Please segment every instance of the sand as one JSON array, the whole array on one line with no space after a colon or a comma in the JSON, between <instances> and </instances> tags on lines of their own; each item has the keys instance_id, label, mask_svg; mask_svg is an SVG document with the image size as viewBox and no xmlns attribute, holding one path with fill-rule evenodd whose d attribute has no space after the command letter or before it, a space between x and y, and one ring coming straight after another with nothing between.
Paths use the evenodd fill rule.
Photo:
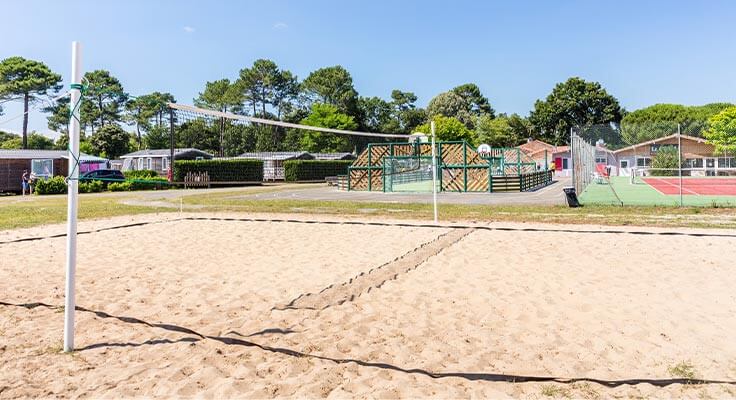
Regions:
<instances>
[{"instance_id":1,"label":"sand","mask_svg":"<svg viewBox=\"0 0 736 400\"><path fill-rule=\"evenodd\" d=\"M0 233L0 398L59 397L350 398L485 398L736 397L736 279L734 259L736 231L677 230L707 236L626 234L626 230L662 233L660 229L614 228L619 233L602 233L612 228L518 224L476 225L515 230L403 226L394 221L369 220L376 225L324 223L352 221L330 217L287 217L322 222L189 220L173 216L149 215L79 223L80 231L99 230L79 237L76 353L61 353L65 237L12 243L17 238L48 236L65 232L60 224ZM243 218L280 219L278 215L228 215ZM140 221L148 224L117 229L104 229ZM700 383L690 384L680 376L690 376Z\"/></svg>"}]
</instances>

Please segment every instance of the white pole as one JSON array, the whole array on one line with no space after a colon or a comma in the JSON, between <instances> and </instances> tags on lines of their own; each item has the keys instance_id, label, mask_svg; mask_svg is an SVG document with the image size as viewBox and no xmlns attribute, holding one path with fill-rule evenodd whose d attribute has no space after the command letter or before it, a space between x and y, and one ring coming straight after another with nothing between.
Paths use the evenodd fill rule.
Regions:
<instances>
[{"instance_id":1,"label":"white pole","mask_svg":"<svg viewBox=\"0 0 736 400\"><path fill-rule=\"evenodd\" d=\"M678 160L679 182L679 187L680 207L684 206L683 205L683 190L682 186L683 182L682 173L682 158L681 135L681 128L678 122Z\"/></svg>"},{"instance_id":2,"label":"white pole","mask_svg":"<svg viewBox=\"0 0 736 400\"><path fill-rule=\"evenodd\" d=\"M74 348L75 286L77 223L79 165L78 167L80 126L79 121L79 109L78 105L81 95L82 63L81 44L73 41L72 46L71 100L70 105L72 112L69 125L69 145L68 166L69 170L68 191L67 236L67 246L65 298L64 327L64 342L63 347L65 352L71 352Z\"/></svg>"},{"instance_id":3,"label":"white pole","mask_svg":"<svg viewBox=\"0 0 736 400\"><path fill-rule=\"evenodd\" d=\"M431 131L432 163L432 174L433 196L433 203L434 223L438 223L438 218L437 195L437 165L435 143L435 122L431 120Z\"/></svg>"}]
</instances>

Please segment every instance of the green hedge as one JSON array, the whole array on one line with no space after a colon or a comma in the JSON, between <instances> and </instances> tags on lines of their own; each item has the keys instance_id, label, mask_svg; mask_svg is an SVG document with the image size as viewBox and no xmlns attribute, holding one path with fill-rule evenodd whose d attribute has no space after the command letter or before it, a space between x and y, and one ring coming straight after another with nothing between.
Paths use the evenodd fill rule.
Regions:
<instances>
[{"instance_id":1,"label":"green hedge","mask_svg":"<svg viewBox=\"0 0 736 400\"><path fill-rule=\"evenodd\" d=\"M101 181L80 181L78 189L79 193L92 193L101 192L105 190L105 183Z\"/></svg>"},{"instance_id":2,"label":"green hedge","mask_svg":"<svg viewBox=\"0 0 736 400\"><path fill-rule=\"evenodd\" d=\"M192 172L207 172L211 182L261 182L263 179L263 162L259 160L245 159L234 159L232 160L176 160L174 166L174 181L179 182L183 182L187 173Z\"/></svg>"},{"instance_id":3,"label":"green hedge","mask_svg":"<svg viewBox=\"0 0 736 400\"><path fill-rule=\"evenodd\" d=\"M169 183L167 178L162 177L134 178L130 178L126 175L126 183L130 183L130 190L160 190L169 188Z\"/></svg>"},{"instance_id":4,"label":"green hedge","mask_svg":"<svg viewBox=\"0 0 736 400\"><path fill-rule=\"evenodd\" d=\"M323 180L328 176L346 175L348 172L348 167L354 162L351 160L288 160L284 162L284 172L285 180L290 182L301 181Z\"/></svg>"},{"instance_id":5,"label":"green hedge","mask_svg":"<svg viewBox=\"0 0 736 400\"><path fill-rule=\"evenodd\" d=\"M157 172L152 170L131 170L126 172L125 170L124 175L126 179L139 179L154 178L158 178L159 176Z\"/></svg>"},{"instance_id":6,"label":"green hedge","mask_svg":"<svg viewBox=\"0 0 736 400\"><path fill-rule=\"evenodd\" d=\"M67 193L67 184L63 176L56 176L46 179L40 179L36 180L33 188L35 194L43 195L48 194L60 194Z\"/></svg>"}]
</instances>

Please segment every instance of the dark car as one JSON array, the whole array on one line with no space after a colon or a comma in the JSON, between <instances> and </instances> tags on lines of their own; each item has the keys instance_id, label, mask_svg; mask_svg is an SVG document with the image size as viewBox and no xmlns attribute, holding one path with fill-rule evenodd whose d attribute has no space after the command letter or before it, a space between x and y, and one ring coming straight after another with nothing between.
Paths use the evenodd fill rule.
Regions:
<instances>
[{"instance_id":1,"label":"dark car","mask_svg":"<svg viewBox=\"0 0 736 400\"><path fill-rule=\"evenodd\" d=\"M104 169L84 173L80 178L81 181L87 181L98 180L106 182L110 182L121 181L126 180L122 172L118 170Z\"/></svg>"}]
</instances>

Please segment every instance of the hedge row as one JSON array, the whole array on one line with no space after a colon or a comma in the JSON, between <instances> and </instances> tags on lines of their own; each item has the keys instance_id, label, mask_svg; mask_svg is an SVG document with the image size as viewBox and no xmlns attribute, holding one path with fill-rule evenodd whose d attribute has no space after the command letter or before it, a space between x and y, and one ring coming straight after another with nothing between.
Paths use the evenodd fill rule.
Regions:
<instances>
[{"instance_id":1,"label":"hedge row","mask_svg":"<svg viewBox=\"0 0 736 400\"><path fill-rule=\"evenodd\" d=\"M158 178L159 176L157 172L153 170L131 170L123 172L126 179L141 179L154 178Z\"/></svg>"},{"instance_id":2,"label":"hedge row","mask_svg":"<svg viewBox=\"0 0 736 400\"><path fill-rule=\"evenodd\" d=\"M285 180L290 182L301 181L323 180L328 176L346 175L348 172L348 167L354 162L351 160L288 160L284 162L284 174Z\"/></svg>"},{"instance_id":3,"label":"hedge row","mask_svg":"<svg viewBox=\"0 0 736 400\"><path fill-rule=\"evenodd\" d=\"M80 180L78 189L80 193L88 193L101 192L106 190L111 191L151 190L154 189L160 190L169 188L167 178L155 177L153 178L138 178L134 181L129 180L118 182L108 182L96 180ZM62 194L67 193L67 184L64 177L60 176L55 176L48 179L41 179L37 180L34 186L34 193L39 195L54 194Z\"/></svg>"},{"instance_id":4,"label":"hedge row","mask_svg":"<svg viewBox=\"0 0 736 400\"><path fill-rule=\"evenodd\" d=\"M187 173L191 172L200 173L207 172L211 182L261 182L263 179L263 163L261 160L243 159L234 159L232 160L176 160L174 166L174 181L179 182L183 182Z\"/></svg>"}]
</instances>

